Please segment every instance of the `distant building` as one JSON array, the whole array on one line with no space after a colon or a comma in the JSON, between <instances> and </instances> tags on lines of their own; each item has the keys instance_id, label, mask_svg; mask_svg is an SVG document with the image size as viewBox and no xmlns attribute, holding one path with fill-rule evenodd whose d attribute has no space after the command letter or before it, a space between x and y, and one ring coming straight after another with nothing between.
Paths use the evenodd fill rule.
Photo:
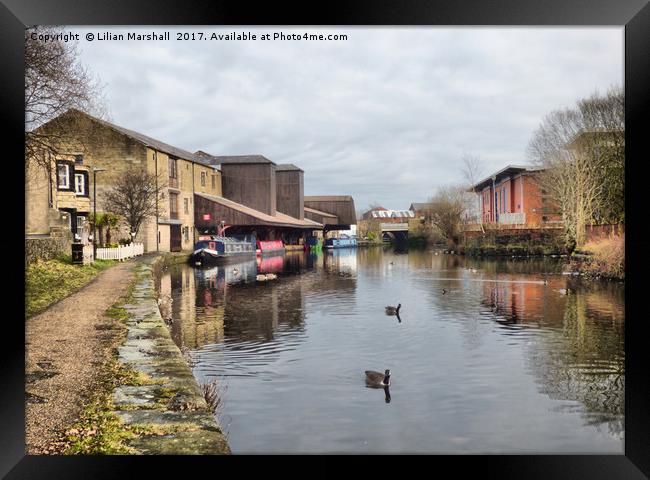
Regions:
<instances>
[{"instance_id":1,"label":"distant building","mask_svg":"<svg viewBox=\"0 0 650 480\"><path fill-rule=\"evenodd\" d=\"M535 228L557 224L562 218L553 202L541 186L538 177L541 170L530 167L509 165L474 185L469 191L478 193L479 209L483 224L491 224Z\"/></svg>"},{"instance_id":2,"label":"distant building","mask_svg":"<svg viewBox=\"0 0 650 480\"><path fill-rule=\"evenodd\" d=\"M409 208L409 210L413 212L415 218L419 218L422 219L425 217L427 210L431 207L431 203L412 203Z\"/></svg>"},{"instance_id":3,"label":"distant building","mask_svg":"<svg viewBox=\"0 0 650 480\"><path fill-rule=\"evenodd\" d=\"M363 213L361 218L364 220L379 220L385 223L406 223L411 218L415 218L414 212L410 210L389 210L382 207L376 207Z\"/></svg>"}]
</instances>

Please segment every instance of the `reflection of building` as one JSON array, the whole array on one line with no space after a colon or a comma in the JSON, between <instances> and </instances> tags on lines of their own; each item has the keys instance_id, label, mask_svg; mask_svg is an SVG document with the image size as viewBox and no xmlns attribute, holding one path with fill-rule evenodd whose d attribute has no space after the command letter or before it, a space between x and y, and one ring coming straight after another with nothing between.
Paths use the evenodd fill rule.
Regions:
<instances>
[{"instance_id":1,"label":"reflection of building","mask_svg":"<svg viewBox=\"0 0 650 480\"><path fill-rule=\"evenodd\" d=\"M605 285L594 288L563 281L547 285L528 283L484 282L483 287L483 303L491 308L498 323L506 334L512 335L514 330L528 338L526 361L536 377L540 392L553 399L578 402L583 405L585 422L597 425L606 423L612 434L622 435L624 415L624 289ZM559 291L559 287L570 288L572 294L564 296ZM529 326L524 332L513 326ZM534 334L528 329L534 327Z\"/></svg>"},{"instance_id":2,"label":"reflection of building","mask_svg":"<svg viewBox=\"0 0 650 480\"><path fill-rule=\"evenodd\" d=\"M537 324L538 316L544 309L544 295L547 289L546 286L539 283L521 282L505 282L484 282L482 287L483 289L483 303L491 307L496 314L500 317L505 317L507 323L525 323L533 319Z\"/></svg>"},{"instance_id":3,"label":"reflection of building","mask_svg":"<svg viewBox=\"0 0 650 480\"><path fill-rule=\"evenodd\" d=\"M160 291L162 298L168 292L173 300L171 307L174 320L170 326L172 336L177 345L194 349L206 344L216 343L224 339L224 275L204 275L204 271L182 266L185 268L175 268L162 277Z\"/></svg>"}]
</instances>

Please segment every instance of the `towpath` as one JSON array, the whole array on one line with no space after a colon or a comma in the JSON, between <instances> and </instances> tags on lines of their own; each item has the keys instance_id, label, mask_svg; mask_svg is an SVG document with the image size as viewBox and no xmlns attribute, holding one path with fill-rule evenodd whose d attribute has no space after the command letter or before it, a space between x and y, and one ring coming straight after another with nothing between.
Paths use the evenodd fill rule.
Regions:
<instances>
[{"instance_id":1,"label":"towpath","mask_svg":"<svg viewBox=\"0 0 650 480\"><path fill-rule=\"evenodd\" d=\"M125 295L133 277L134 260L116 265L101 273L92 281L80 290L26 321L26 449L28 454L58 453L53 443L64 429L76 421L87 396L92 389L101 365L109 360L119 331L116 320L105 315L107 309Z\"/></svg>"}]
</instances>

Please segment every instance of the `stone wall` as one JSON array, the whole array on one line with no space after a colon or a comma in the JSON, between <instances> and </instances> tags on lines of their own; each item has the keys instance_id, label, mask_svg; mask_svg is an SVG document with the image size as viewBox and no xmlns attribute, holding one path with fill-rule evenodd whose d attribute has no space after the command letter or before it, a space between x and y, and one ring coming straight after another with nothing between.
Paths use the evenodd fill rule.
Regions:
<instances>
[{"instance_id":1,"label":"stone wall","mask_svg":"<svg viewBox=\"0 0 650 480\"><path fill-rule=\"evenodd\" d=\"M463 232L461 239L460 251L469 255L536 255L565 254L566 250L562 229L514 229L508 230L501 229L497 230L488 230L484 233L473 231Z\"/></svg>"},{"instance_id":2,"label":"stone wall","mask_svg":"<svg viewBox=\"0 0 650 480\"><path fill-rule=\"evenodd\" d=\"M178 258L186 260L187 256L180 257L162 256L142 256L137 262L135 273L136 279L130 303L123 307L128 314L126 324L128 329L126 342L118 348L118 361L153 380L148 384L133 386L118 386L113 392L114 412L124 424L152 431L159 431L164 434L144 434L127 443L141 454L161 454L176 455L199 454L229 454L230 450L227 440L204 398L202 391L182 353L173 341L159 310L155 285L166 263Z\"/></svg>"},{"instance_id":3,"label":"stone wall","mask_svg":"<svg viewBox=\"0 0 650 480\"><path fill-rule=\"evenodd\" d=\"M37 260L47 260L55 258L63 254L71 255L71 235L62 235L58 237L28 237L25 241L25 259L27 265Z\"/></svg>"}]
</instances>

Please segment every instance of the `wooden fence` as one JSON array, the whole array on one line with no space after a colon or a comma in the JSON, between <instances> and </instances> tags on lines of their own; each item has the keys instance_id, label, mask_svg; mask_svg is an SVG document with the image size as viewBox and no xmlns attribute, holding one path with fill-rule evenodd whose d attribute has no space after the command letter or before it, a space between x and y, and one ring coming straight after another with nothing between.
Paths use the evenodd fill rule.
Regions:
<instances>
[{"instance_id":1,"label":"wooden fence","mask_svg":"<svg viewBox=\"0 0 650 480\"><path fill-rule=\"evenodd\" d=\"M115 248L97 248L97 259L108 260L118 260L120 261L143 254L144 252L144 245L141 243L133 243L129 245L121 245Z\"/></svg>"}]
</instances>

